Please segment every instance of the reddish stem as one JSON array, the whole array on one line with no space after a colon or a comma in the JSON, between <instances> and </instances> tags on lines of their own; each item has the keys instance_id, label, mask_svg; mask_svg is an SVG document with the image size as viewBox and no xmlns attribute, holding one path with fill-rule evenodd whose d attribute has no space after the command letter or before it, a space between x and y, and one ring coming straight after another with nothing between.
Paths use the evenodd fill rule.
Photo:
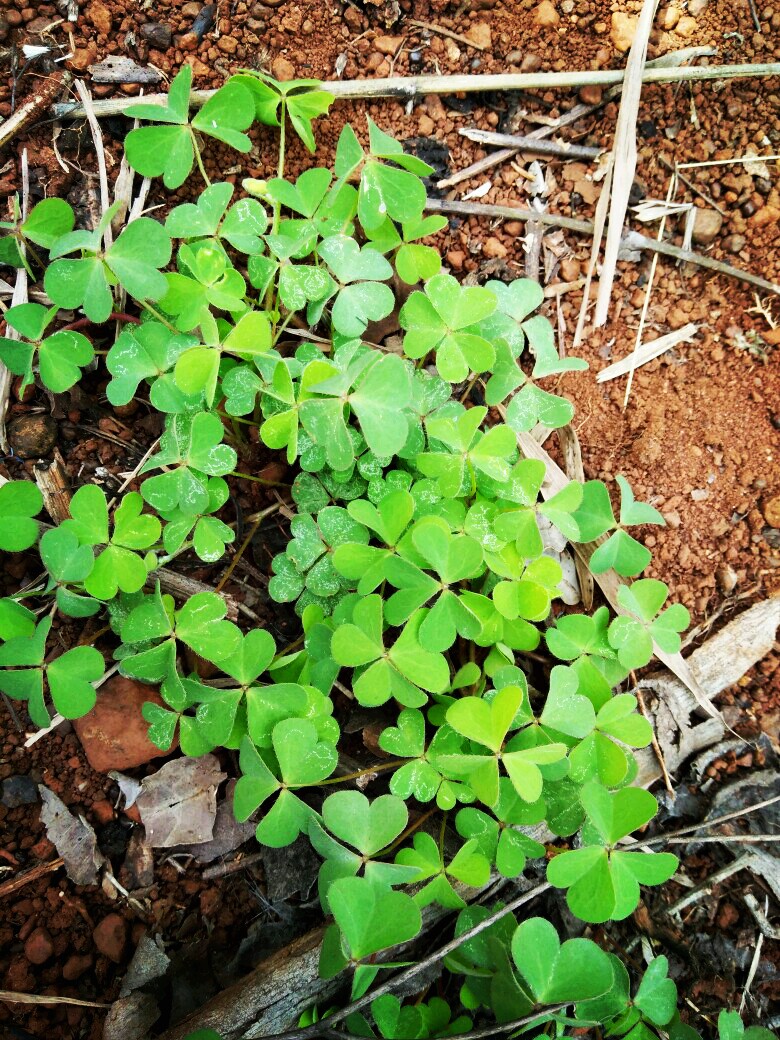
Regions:
<instances>
[{"instance_id":1,"label":"reddish stem","mask_svg":"<svg viewBox=\"0 0 780 1040\"><path fill-rule=\"evenodd\" d=\"M72 331L81 329L96 324L91 319L84 317L68 324L62 327L59 331ZM108 321L121 321L127 323L140 324L140 319L125 313L119 312L112 312L109 317Z\"/></svg>"}]
</instances>

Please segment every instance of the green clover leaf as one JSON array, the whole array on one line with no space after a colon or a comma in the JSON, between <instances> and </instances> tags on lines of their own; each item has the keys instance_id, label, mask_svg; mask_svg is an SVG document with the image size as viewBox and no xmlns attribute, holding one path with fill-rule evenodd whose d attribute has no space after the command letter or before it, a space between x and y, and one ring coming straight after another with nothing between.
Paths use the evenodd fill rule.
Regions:
<instances>
[{"instance_id":1,"label":"green clover leaf","mask_svg":"<svg viewBox=\"0 0 780 1040\"><path fill-rule=\"evenodd\" d=\"M38 537L38 523L33 519L43 507L43 498L37 485L29 481L9 481L0 486L0 549L9 552L20 552L32 546Z\"/></svg>"}]
</instances>

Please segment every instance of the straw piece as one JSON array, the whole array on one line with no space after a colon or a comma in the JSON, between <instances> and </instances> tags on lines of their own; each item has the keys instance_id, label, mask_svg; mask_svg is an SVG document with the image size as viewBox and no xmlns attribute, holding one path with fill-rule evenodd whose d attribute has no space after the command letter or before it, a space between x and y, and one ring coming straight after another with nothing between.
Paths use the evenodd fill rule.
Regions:
<instances>
[{"instance_id":1,"label":"straw piece","mask_svg":"<svg viewBox=\"0 0 780 1040\"><path fill-rule=\"evenodd\" d=\"M690 342L700 326L689 322L681 328L649 342L642 344L626 357L610 365L597 374L596 381L602 383L626 374L657 357L681 343Z\"/></svg>"}]
</instances>

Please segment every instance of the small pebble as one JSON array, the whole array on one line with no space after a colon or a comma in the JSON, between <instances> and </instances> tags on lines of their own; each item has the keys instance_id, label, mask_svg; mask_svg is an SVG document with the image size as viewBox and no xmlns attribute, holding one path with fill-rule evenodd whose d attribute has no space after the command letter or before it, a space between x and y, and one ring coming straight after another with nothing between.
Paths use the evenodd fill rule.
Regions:
<instances>
[{"instance_id":1,"label":"small pebble","mask_svg":"<svg viewBox=\"0 0 780 1040\"><path fill-rule=\"evenodd\" d=\"M29 936L24 945L24 950L25 956L29 963L37 965L41 965L50 959L53 954L54 950L52 939L48 931L44 928L38 926Z\"/></svg>"},{"instance_id":2,"label":"small pebble","mask_svg":"<svg viewBox=\"0 0 780 1040\"><path fill-rule=\"evenodd\" d=\"M125 920L118 914L112 913L103 918L93 931L93 940L99 952L115 963L120 963L123 955L127 938L127 926Z\"/></svg>"},{"instance_id":3,"label":"small pebble","mask_svg":"<svg viewBox=\"0 0 780 1040\"><path fill-rule=\"evenodd\" d=\"M24 805L34 804L38 802L39 798L37 786L30 776L18 775L7 778L2 784L2 796L0 796L0 803L11 810Z\"/></svg>"}]
</instances>

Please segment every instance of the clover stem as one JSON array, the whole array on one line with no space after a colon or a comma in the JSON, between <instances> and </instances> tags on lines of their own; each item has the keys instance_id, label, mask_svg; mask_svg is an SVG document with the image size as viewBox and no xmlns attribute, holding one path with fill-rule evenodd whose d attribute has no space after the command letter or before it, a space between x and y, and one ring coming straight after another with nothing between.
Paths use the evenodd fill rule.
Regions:
<instances>
[{"instance_id":1,"label":"clover stem","mask_svg":"<svg viewBox=\"0 0 780 1040\"><path fill-rule=\"evenodd\" d=\"M194 132L191 129L193 143L194 153L198 167L207 187L211 185L211 182L205 169L200 149Z\"/></svg>"},{"instance_id":2,"label":"clover stem","mask_svg":"<svg viewBox=\"0 0 780 1040\"><path fill-rule=\"evenodd\" d=\"M295 312L289 312L275 332L273 342L273 346L275 347L280 337L292 319Z\"/></svg>"},{"instance_id":3,"label":"clover stem","mask_svg":"<svg viewBox=\"0 0 780 1040\"><path fill-rule=\"evenodd\" d=\"M178 335L178 331L173 324L172 324L147 302L143 300L139 300L140 305L156 319L173 333Z\"/></svg>"},{"instance_id":4,"label":"clover stem","mask_svg":"<svg viewBox=\"0 0 780 1040\"><path fill-rule=\"evenodd\" d=\"M242 472L238 471L233 471L227 475L242 479L246 479L268 487L283 487L287 488L291 486L290 484L284 482L278 481L267 480L263 478Z\"/></svg>"},{"instance_id":5,"label":"clover stem","mask_svg":"<svg viewBox=\"0 0 780 1040\"><path fill-rule=\"evenodd\" d=\"M440 826L438 846L440 855L443 857L444 851L444 844L445 840L446 826L449 814L449 811L445 811L442 815L441 825Z\"/></svg>"},{"instance_id":6,"label":"clover stem","mask_svg":"<svg viewBox=\"0 0 780 1040\"><path fill-rule=\"evenodd\" d=\"M327 779L320 782L319 786L332 785L350 781L367 775L398 768L405 764L405 760L400 759L366 768L343 776Z\"/></svg>"}]
</instances>

